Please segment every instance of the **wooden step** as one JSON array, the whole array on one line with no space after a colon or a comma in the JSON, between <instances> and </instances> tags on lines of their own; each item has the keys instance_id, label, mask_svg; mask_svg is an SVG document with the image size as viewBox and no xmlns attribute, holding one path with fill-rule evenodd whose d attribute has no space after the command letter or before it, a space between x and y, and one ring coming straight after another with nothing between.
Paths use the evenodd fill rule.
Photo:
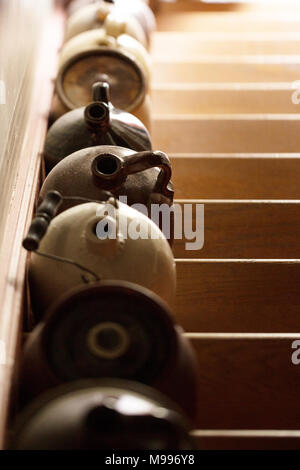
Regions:
<instances>
[{"instance_id":1,"label":"wooden step","mask_svg":"<svg viewBox=\"0 0 300 470\"><path fill-rule=\"evenodd\" d=\"M279 429L299 429L300 411L299 395L300 391L300 366L292 364L292 353L298 357L297 349L292 348L293 341L300 341L300 334L270 334L266 335L250 334L193 334L187 335L192 341L198 360L199 370L198 417L197 424L200 429Z\"/></svg>"},{"instance_id":2,"label":"wooden step","mask_svg":"<svg viewBox=\"0 0 300 470\"><path fill-rule=\"evenodd\" d=\"M214 82L218 83L231 82L293 82L299 79L300 73L300 60L299 55L290 55L268 56L264 55L240 56L229 55L224 56L216 55L205 56L201 55L195 60L180 59L176 60L172 57L168 59L158 59L153 61L152 74L152 84L157 85L163 83L210 83Z\"/></svg>"},{"instance_id":3,"label":"wooden step","mask_svg":"<svg viewBox=\"0 0 300 470\"><path fill-rule=\"evenodd\" d=\"M186 331L197 332L271 332L299 332L300 292L299 286L300 272L300 260L230 260L226 259L212 260L190 260L182 259L177 261L177 293L175 309L176 318Z\"/></svg>"},{"instance_id":4,"label":"wooden step","mask_svg":"<svg viewBox=\"0 0 300 470\"><path fill-rule=\"evenodd\" d=\"M233 15L236 16L238 14L242 17L246 15L253 14L253 11L257 15L262 13L267 14L272 17L275 12L279 12L285 17L287 12L297 13L300 8L299 2L296 0L250 0L246 1L242 0L214 0L216 1L210 0L161 0L159 3L159 14L166 12L167 13L172 14L175 12L199 12L206 13L213 12L218 14L214 16L224 15L225 11L227 16Z\"/></svg>"},{"instance_id":5,"label":"wooden step","mask_svg":"<svg viewBox=\"0 0 300 470\"><path fill-rule=\"evenodd\" d=\"M153 146L158 149L162 149L168 153L251 153L290 153L299 152L300 146L300 115L236 115L176 115L154 116L152 131Z\"/></svg>"},{"instance_id":6,"label":"wooden step","mask_svg":"<svg viewBox=\"0 0 300 470\"><path fill-rule=\"evenodd\" d=\"M222 114L241 113L248 114L252 113L261 114L300 113L300 106L296 104L300 96L295 86L292 88L292 83L282 84L253 83L197 84L184 84L169 83L165 84L157 85L152 89L152 112L159 115L168 114ZM296 101L292 102L292 95Z\"/></svg>"},{"instance_id":7,"label":"wooden step","mask_svg":"<svg viewBox=\"0 0 300 470\"><path fill-rule=\"evenodd\" d=\"M263 13L259 14L255 12L244 14L240 14L237 12L219 12L216 14L213 12L189 11L179 11L177 12L161 11L157 17L157 23L158 31L195 32L251 32L291 32L293 31L298 32L300 29L300 21L299 12L287 13L283 14L279 12L273 14L270 10L267 15Z\"/></svg>"},{"instance_id":8,"label":"wooden step","mask_svg":"<svg viewBox=\"0 0 300 470\"><path fill-rule=\"evenodd\" d=\"M242 5L239 3L232 2L230 1L226 3L222 2L209 1L209 2L204 1L200 0L185 0L165 1L163 0L159 2L159 16L163 13L167 13L172 14L175 12L188 12L192 11L197 12L216 12L220 14L224 12L248 12L248 5Z\"/></svg>"},{"instance_id":9,"label":"wooden step","mask_svg":"<svg viewBox=\"0 0 300 470\"><path fill-rule=\"evenodd\" d=\"M196 448L200 450L296 450L300 448L300 431L284 430L197 430L192 433L192 436L196 443Z\"/></svg>"},{"instance_id":10,"label":"wooden step","mask_svg":"<svg viewBox=\"0 0 300 470\"><path fill-rule=\"evenodd\" d=\"M184 32L157 32L152 35L151 42L151 53L154 60L158 59L181 58L184 60L196 58L200 55L256 55L282 55L300 54L300 37L299 33L291 33L287 32L283 33L229 33L217 33L199 32L195 33Z\"/></svg>"},{"instance_id":11,"label":"wooden step","mask_svg":"<svg viewBox=\"0 0 300 470\"><path fill-rule=\"evenodd\" d=\"M174 184L176 197L184 199L280 199L300 199L300 154L170 154L173 171L172 179Z\"/></svg>"},{"instance_id":12,"label":"wooden step","mask_svg":"<svg viewBox=\"0 0 300 470\"><path fill-rule=\"evenodd\" d=\"M175 225L179 229L178 238L174 243L174 253L176 258L196 258L207 259L211 258L268 259L300 259L300 200L295 201L237 200L176 200L175 204L179 209L180 214ZM204 246L196 249L196 233L190 250L186 247L191 243L189 239L189 232L196 232L199 240L204 237ZM202 219L204 210L204 225ZM188 231L185 238L185 229Z\"/></svg>"}]
</instances>

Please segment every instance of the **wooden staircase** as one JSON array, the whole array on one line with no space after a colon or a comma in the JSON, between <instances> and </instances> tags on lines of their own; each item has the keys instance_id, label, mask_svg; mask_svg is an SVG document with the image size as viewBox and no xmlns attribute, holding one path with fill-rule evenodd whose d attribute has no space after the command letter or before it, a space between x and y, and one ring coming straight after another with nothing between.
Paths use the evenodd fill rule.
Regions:
<instances>
[{"instance_id":1,"label":"wooden staircase","mask_svg":"<svg viewBox=\"0 0 300 470\"><path fill-rule=\"evenodd\" d=\"M201 449L288 449L300 447L300 366L292 364L293 342L300 338L300 154L300 106L292 103L292 95L300 88L296 81L300 79L300 5L290 1L255 6L231 4L221 5L184 0L174 3L162 3L157 15L158 29L152 40L153 80L152 90L154 119L152 134L155 148L161 149L171 156L178 203L205 204L205 241L202 251L185 251L184 241L176 240L174 251L177 259L178 283L176 314L192 341L198 356L200 374L198 428L194 433Z\"/></svg>"},{"instance_id":2,"label":"wooden staircase","mask_svg":"<svg viewBox=\"0 0 300 470\"><path fill-rule=\"evenodd\" d=\"M157 16L158 30L152 40L153 77L152 95L154 119L152 132L154 148L168 152L172 161L177 203L205 204L205 240L203 249L198 252L184 250L184 241L176 240L174 251L177 259L178 289L175 313L193 343L198 356L200 376L197 429L194 433L200 449L300 449L300 367L291 362L296 340L300 340L300 247L300 105L293 104L292 97L299 98L300 62L300 2L288 0L257 5L204 3L200 1L180 0L175 3L161 3ZM0 326L0 347L4 346L5 357L0 358L0 448L4 447L9 405L14 387L20 349L26 256L21 244L31 219L39 181L40 163L52 93L57 53L62 40L64 18L61 10L56 10L47 29L40 16L32 30L37 35L40 27L44 32L32 62L33 80L20 83L8 100L22 96L28 112L20 124L20 112L9 121L7 111L13 111L15 103L8 103L5 108L7 123L0 130L15 147L8 146L4 160L8 169L0 172L5 205L0 230L1 251L0 276L1 317ZM0 29L2 46L15 40L14 11L9 3L11 32ZM23 62L4 47L0 55L13 70ZM24 22L26 44L36 40Z\"/></svg>"}]
</instances>

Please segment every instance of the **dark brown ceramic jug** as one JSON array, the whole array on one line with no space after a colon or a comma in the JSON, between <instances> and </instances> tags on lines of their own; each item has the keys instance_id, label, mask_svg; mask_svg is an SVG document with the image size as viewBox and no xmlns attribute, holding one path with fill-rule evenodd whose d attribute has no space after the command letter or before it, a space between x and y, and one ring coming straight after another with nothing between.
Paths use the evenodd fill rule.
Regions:
<instances>
[{"instance_id":1,"label":"dark brown ceramic jug","mask_svg":"<svg viewBox=\"0 0 300 470\"><path fill-rule=\"evenodd\" d=\"M172 402L156 391L137 383L131 382L107 379L108 380L90 380L86 382L77 382L57 388L34 401L22 414L17 421L10 445L10 449L15 450L131 450L192 450L195 446L189 434L191 428L187 420Z\"/></svg>"},{"instance_id":2,"label":"dark brown ceramic jug","mask_svg":"<svg viewBox=\"0 0 300 470\"><path fill-rule=\"evenodd\" d=\"M175 324L173 317L161 299L150 291L132 283L105 281L78 288L70 292L50 309L43 320L30 335L24 350L21 382L24 386L24 395L29 398L36 396L47 389L65 382L89 378L101 378L110 377L133 380L152 386L167 396L180 406L191 418L195 418L197 397L197 366L194 353L181 328Z\"/></svg>"},{"instance_id":3,"label":"dark brown ceramic jug","mask_svg":"<svg viewBox=\"0 0 300 470\"><path fill-rule=\"evenodd\" d=\"M131 114L114 108L110 101L109 94L109 84L99 82L94 84L93 89L93 102L85 107L78 108L65 114L54 123L49 130L47 135L44 152L45 164L47 173L58 163L64 158L77 151L89 147L103 145L115 145L131 149L136 151L151 150L152 146L149 134L147 130L140 120Z\"/></svg>"},{"instance_id":4,"label":"dark brown ceramic jug","mask_svg":"<svg viewBox=\"0 0 300 470\"><path fill-rule=\"evenodd\" d=\"M114 146L99 146L81 150L63 159L48 175L41 189L40 200L44 199L47 193L54 190L58 191L64 196L81 197L93 200L98 200L104 189L110 192L117 198L126 197L126 200L120 200L131 206L135 204L143 204L151 214L151 204L163 204L172 205L174 194L173 186L170 180L171 176L171 164L166 154L156 151L147 151L136 153L131 150ZM63 202L59 210L61 212L81 202L75 199ZM172 240L173 221L170 222L170 233L165 233L165 237Z\"/></svg>"}]
</instances>

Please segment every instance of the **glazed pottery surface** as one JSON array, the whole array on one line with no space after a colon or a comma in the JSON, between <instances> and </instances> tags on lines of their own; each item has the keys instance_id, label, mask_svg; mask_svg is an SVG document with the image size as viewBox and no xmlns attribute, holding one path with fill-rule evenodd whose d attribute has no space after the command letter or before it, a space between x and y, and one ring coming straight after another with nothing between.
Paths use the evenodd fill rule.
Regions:
<instances>
[{"instance_id":1,"label":"glazed pottery surface","mask_svg":"<svg viewBox=\"0 0 300 470\"><path fill-rule=\"evenodd\" d=\"M105 3L110 5L110 11L115 10L124 14L124 11L128 15L137 19L143 28L148 42L149 43L151 33L156 29L156 24L155 17L152 11L147 2L142 1L138 0L131 0L127 1L121 0L110 1L108 2L104 0L75 0L69 5L68 12L69 16L73 15L76 12L83 7L93 4L103 5Z\"/></svg>"},{"instance_id":2,"label":"glazed pottery surface","mask_svg":"<svg viewBox=\"0 0 300 470\"><path fill-rule=\"evenodd\" d=\"M193 444L189 436L190 426L188 422L180 413L173 404L162 395L151 389L132 382L110 380L96 381L91 380L87 382L75 383L56 389L44 395L31 404L23 413L16 426L10 448L16 450L119 450L138 449L159 450L174 449L189 450L193 448Z\"/></svg>"},{"instance_id":3,"label":"glazed pottery surface","mask_svg":"<svg viewBox=\"0 0 300 470\"><path fill-rule=\"evenodd\" d=\"M100 282L90 286L78 288L65 296L47 313L42 323L31 333L25 347L22 371L22 382L26 397L31 398L56 385L68 381L92 377L98 378L111 377L135 380L152 386L163 392L181 407L193 419L196 413L197 393L197 367L195 357L188 341L184 336L182 330L176 324L166 305L153 293L136 285L124 282Z\"/></svg>"},{"instance_id":4,"label":"glazed pottery surface","mask_svg":"<svg viewBox=\"0 0 300 470\"><path fill-rule=\"evenodd\" d=\"M127 205L142 204L148 209L148 215L151 215L152 204L163 204L172 205L174 193L172 184L170 180L171 174L171 167L168 157L161 152L148 151L137 153L129 149L112 146L101 146L87 148L70 155L53 168L45 180L40 193L40 202L49 191L55 190L59 192L65 197L82 197L98 201L104 190L110 191L115 197L126 197ZM60 212L82 202L75 199L70 200L66 199L60 207ZM144 206L140 209L144 213Z\"/></svg>"},{"instance_id":5,"label":"glazed pottery surface","mask_svg":"<svg viewBox=\"0 0 300 470\"><path fill-rule=\"evenodd\" d=\"M105 145L114 145L128 148L136 151L151 150L152 146L149 133L141 121L131 114L114 108L110 101L109 92L109 85L106 83L96 83L93 88L93 102L85 107L78 108L65 114L52 125L48 132L45 144L44 154L46 169L47 173L58 163L64 158L78 150L94 146Z\"/></svg>"},{"instance_id":6,"label":"glazed pottery surface","mask_svg":"<svg viewBox=\"0 0 300 470\"><path fill-rule=\"evenodd\" d=\"M113 3L102 1L82 7L68 18L66 28L65 40L67 41L72 38L81 33L89 30L102 28L105 31L110 35L117 37L121 34L127 34L133 37L146 47L147 45L147 37L141 23L124 8L117 8Z\"/></svg>"},{"instance_id":7,"label":"glazed pottery surface","mask_svg":"<svg viewBox=\"0 0 300 470\"><path fill-rule=\"evenodd\" d=\"M94 83L100 81L109 83L111 92L111 99L114 106L122 110L133 111L143 104L148 91L150 74L150 60L147 52L142 45L130 36L123 34L117 38L108 35L102 30L92 30L78 35L66 43L61 51L56 90L61 101L67 108L72 109L89 104L92 100L92 87Z\"/></svg>"},{"instance_id":8,"label":"glazed pottery surface","mask_svg":"<svg viewBox=\"0 0 300 470\"><path fill-rule=\"evenodd\" d=\"M123 280L143 286L154 292L170 305L173 303L176 289L176 270L175 261L169 244L159 228L149 218L132 208L112 198L108 203L88 203L79 205L63 212L53 219L39 244L39 251L43 256L35 252L31 254L29 277L34 310L37 316L42 316L55 300L70 289L88 282L93 282L101 280Z\"/></svg>"}]
</instances>

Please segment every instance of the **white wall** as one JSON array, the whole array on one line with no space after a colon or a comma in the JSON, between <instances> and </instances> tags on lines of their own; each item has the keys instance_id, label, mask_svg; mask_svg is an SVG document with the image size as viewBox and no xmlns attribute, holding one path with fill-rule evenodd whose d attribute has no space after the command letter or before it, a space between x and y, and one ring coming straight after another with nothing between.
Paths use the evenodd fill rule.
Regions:
<instances>
[{"instance_id":1,"label":"white wall","mask_svg":"<svg viewBox=\"0 0 300 470\"><path fill-rule=\"evenodd\" d=\"M32 77L36 57L44 24L51 11L52 0L0 0L0 247L5 224L5 220L14 189L15 180L18 169L19 155L27 114L30 104Z\"/></svg>"}]
</instances>

